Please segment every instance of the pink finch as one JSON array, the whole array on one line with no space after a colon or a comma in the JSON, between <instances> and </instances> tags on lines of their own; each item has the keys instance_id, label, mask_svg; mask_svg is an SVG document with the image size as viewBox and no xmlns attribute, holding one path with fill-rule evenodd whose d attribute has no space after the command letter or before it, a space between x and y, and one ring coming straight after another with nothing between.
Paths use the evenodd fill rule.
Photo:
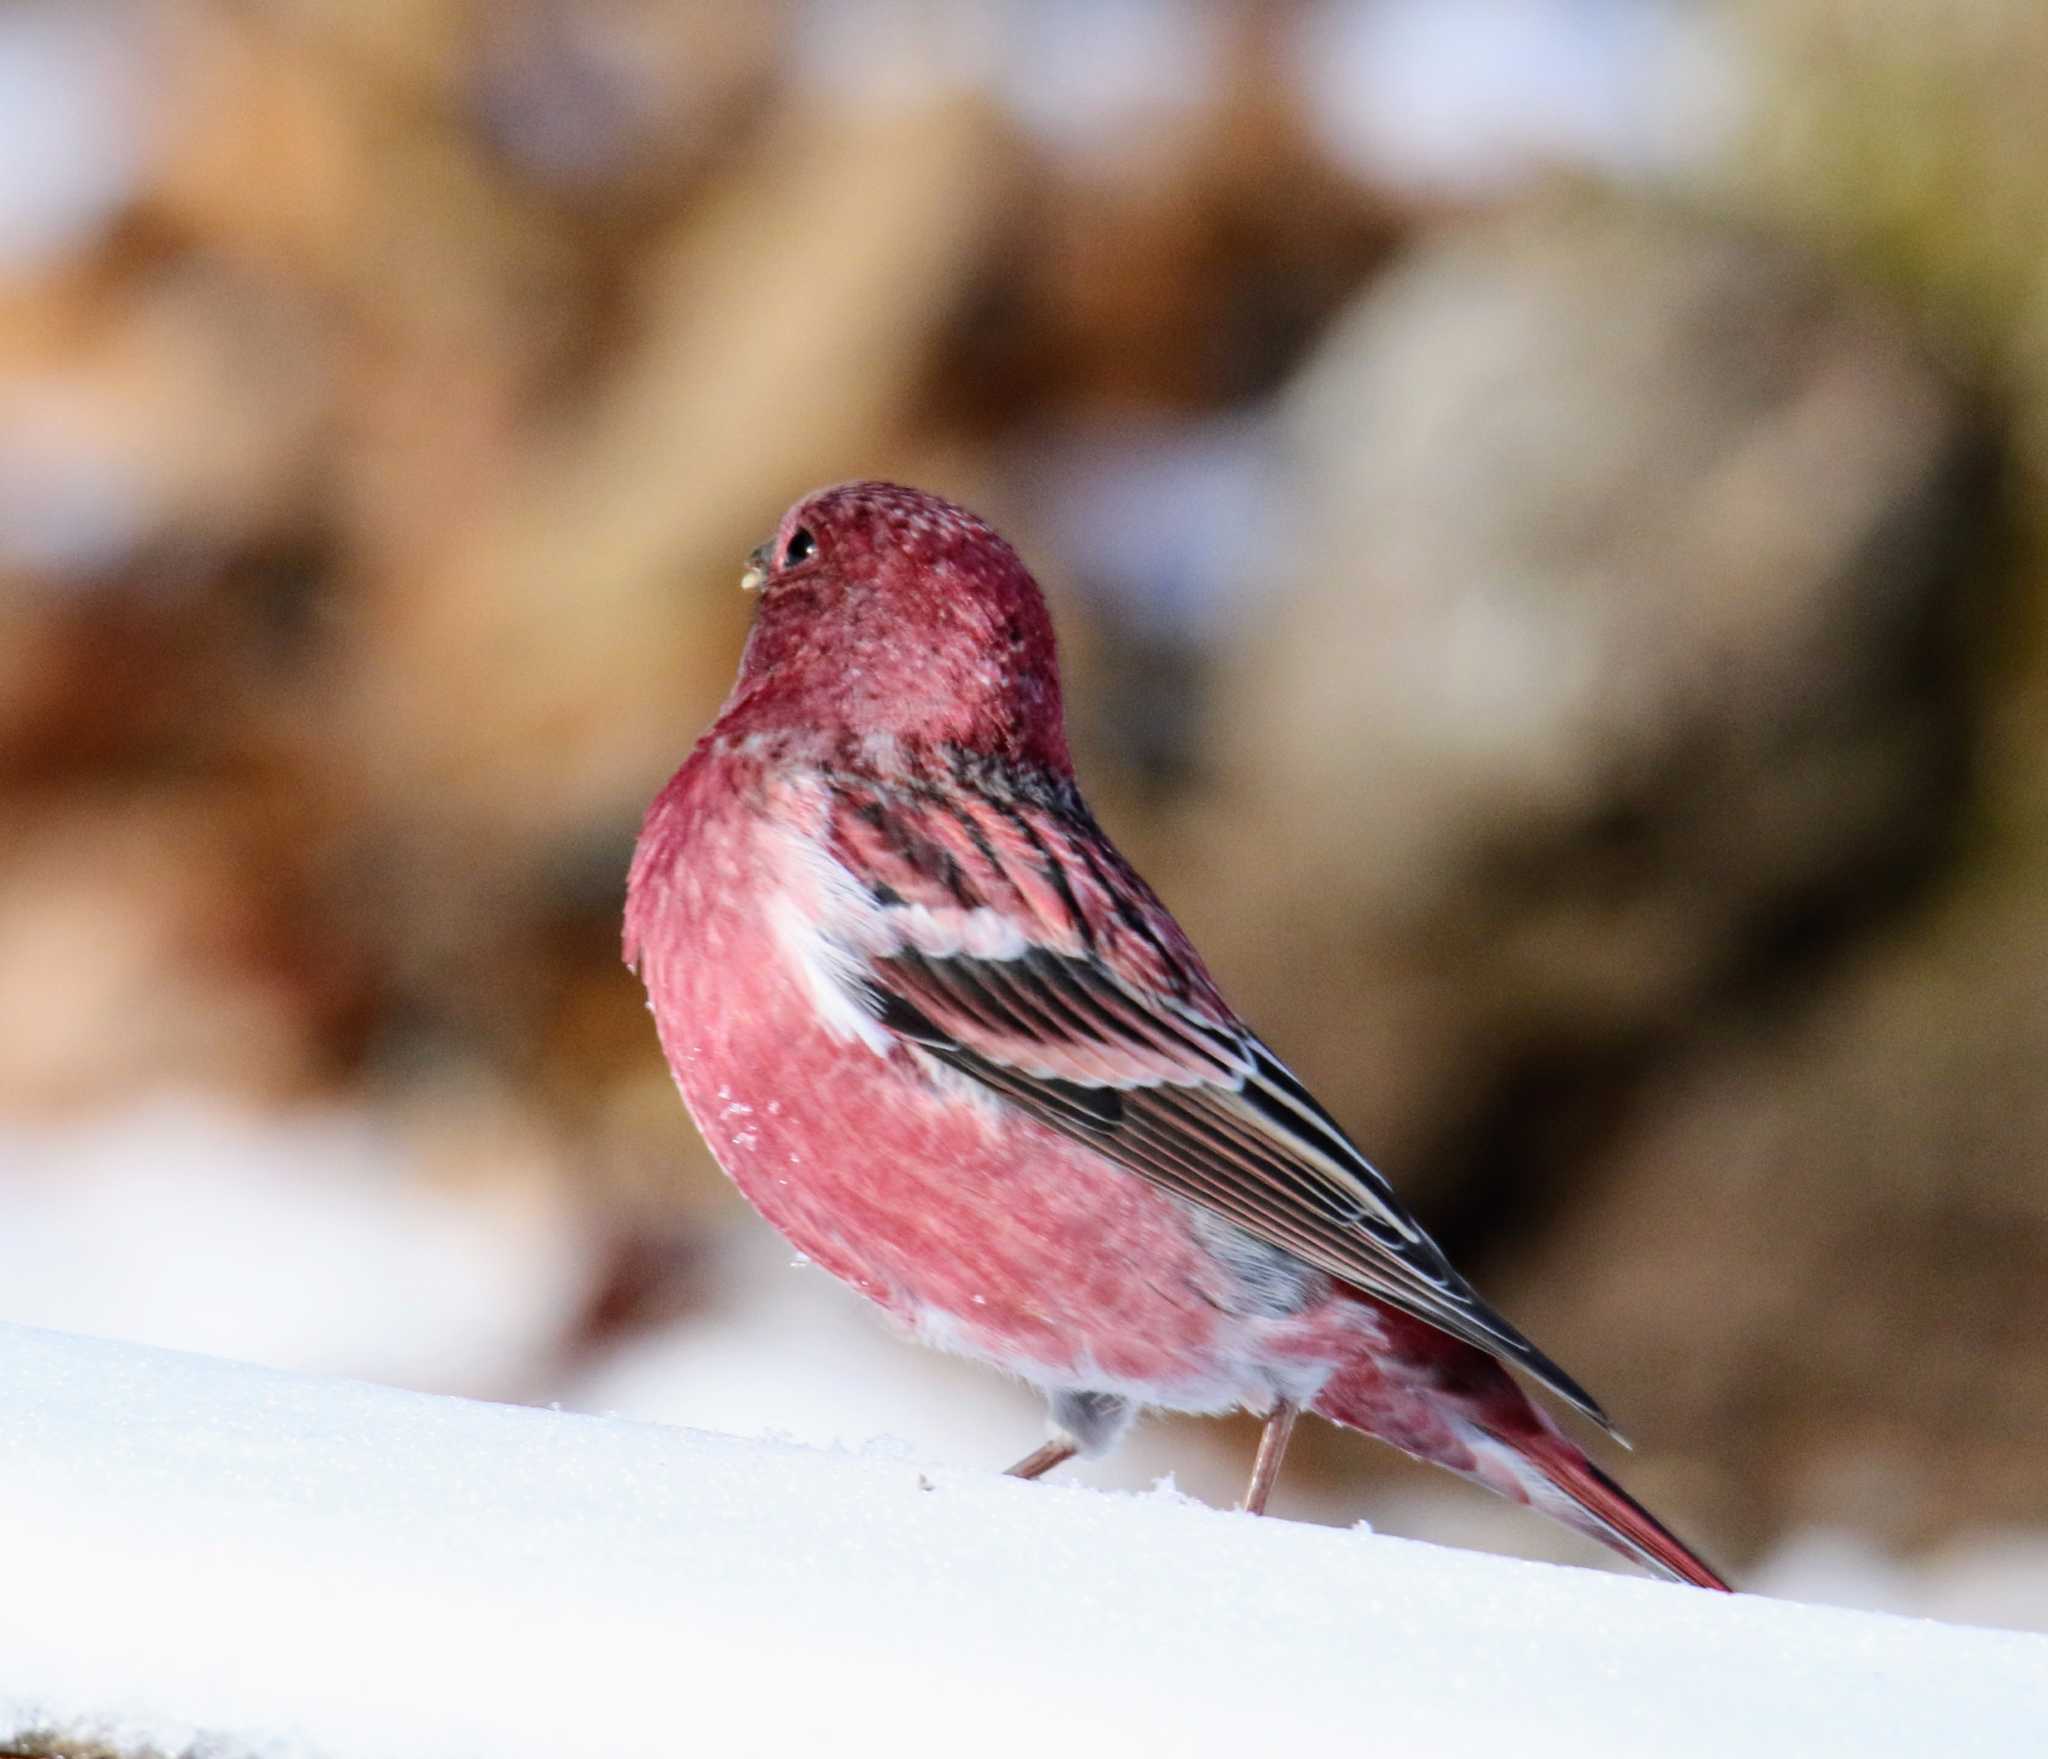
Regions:
<instances>
[{"instance_id":1,"label":"pink finch","mask_svg":"<svg viewBox=\"0 0 2048 1759\"><path fill-rule=\"evenodd\" d=\"M747 571L759 608L730 699L648 813L630 875L624 948L644 978L662 1043L689 1110L726 1173L795 1246L937 1345L1012 1370L1048 1395L1053 1439L1013 1469L1024 1477L1111 1446L1139 1407L1267 1415L1246 1507L1262 1510L1298 1411L1311 1409L1556 1517L1671 1577L1719 1589L1723 1581L1607 1476L1520 1389L1513 1367L1604 1426L1600 1407L1464 1282L1326 1110L1226 1004L1179 925L1097 826L1077 789L1065 740L1052 625L1037 585L1012 549L984 522L930 494L863 482L819 491L794 506Z\"/></svg>"}]
</instances>

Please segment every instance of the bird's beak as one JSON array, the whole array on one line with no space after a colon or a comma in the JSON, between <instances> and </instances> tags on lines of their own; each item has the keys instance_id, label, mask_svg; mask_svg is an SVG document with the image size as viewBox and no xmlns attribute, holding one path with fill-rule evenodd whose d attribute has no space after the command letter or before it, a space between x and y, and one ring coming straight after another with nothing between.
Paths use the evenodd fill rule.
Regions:
<instances>
[{"instance_id":1,"label":"bird's beak","mask_svg":"<svg viewBox=\"0 0 2048 1759\"><path fill-rule=\"evenodd\" d=\"M750 552L740 580L741 590L748 592L758 591L764 583L768 572L768 545L764 543Z\"/></svg>"}]
</instances>

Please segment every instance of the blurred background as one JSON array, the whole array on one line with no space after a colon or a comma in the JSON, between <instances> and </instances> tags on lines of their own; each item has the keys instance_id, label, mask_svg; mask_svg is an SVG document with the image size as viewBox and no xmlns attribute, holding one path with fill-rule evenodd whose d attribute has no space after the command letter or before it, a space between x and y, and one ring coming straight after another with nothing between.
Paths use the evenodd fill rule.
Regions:
<instances>
[{"instance_id":1,"label":"blurred background","mask_svg":"<svg viewBox=\"0 0 2048 1759\"><path fill-rule=\"evenodd\" d=\"M1247 1013L1329 1101L1487 1291L1606 1400L1638 1443L1628 1482L1747 1587L2048 1629L2048 659L2038 635L2048 591L2048 14L2036 0L733 0L7 0L0 30L0 1317L414 1385L1000 1468L1039 1439L1036 1402L994 1375L911 1347L742 1210L688 1127L616 941L637 816L722 698L745 627L740 562L796 494L846 475L893 475L964 498L1012 534L1055 598L1084 781ZM1590 1563L1592 1547L1353 1436L1300 1441L1277 1512ZM1235 1498L1251 1426L1152 1420L1094 1482Z\"/></svg>"}]
</instances>

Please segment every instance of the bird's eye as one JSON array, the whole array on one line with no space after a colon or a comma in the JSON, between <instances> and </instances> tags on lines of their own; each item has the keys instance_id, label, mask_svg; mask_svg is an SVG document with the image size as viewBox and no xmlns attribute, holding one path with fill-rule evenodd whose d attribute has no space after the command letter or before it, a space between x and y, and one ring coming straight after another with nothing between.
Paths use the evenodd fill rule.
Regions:
<instances>
[{"instance_id":1,"label":"bird's eye","mask_svg":"<svg viewBox=\"0 0 2048 1759\"><path fill-rule=\"evenodd\" d=\"M781 559L781 566L785 569L792 568L813 558L818 552L817 542L812 532L806 528L799 527L791 535L784 549Z\"/></svg>"}]
</instances>

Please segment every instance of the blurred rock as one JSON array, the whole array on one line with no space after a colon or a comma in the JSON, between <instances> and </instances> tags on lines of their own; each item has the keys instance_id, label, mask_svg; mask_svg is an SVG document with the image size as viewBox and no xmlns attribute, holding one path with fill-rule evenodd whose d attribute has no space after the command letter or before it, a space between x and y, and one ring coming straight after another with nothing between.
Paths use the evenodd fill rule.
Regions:
<instances>
[{"instance_id":1,"label":"blurred rock","mask_svg":"<svg viewBox=\"0 0 2048 1759\"><path fill-rule=\"evenodd\" d=\"M1299 580L1231 665L1217 721L1229 730L1231 781L1209 856L1219 885L1244 885L1254 862L1271 910L1295 924L1266 996L1296 998L1348 970L1382 989L1387 961L1443 986L1461 1036L1511 1062L1519 1040L1586 1047L1660 1030L1784 938L1929 862L1953 821L1971 725L1962 646L1986 505L1986 452L1976 412L1891 323L1791 253L1689 218L1585 200L1546 204L1444 237L1390 275L1331 337L1292 400ZM1464 1060L1433 1105L1440 1128L1472 1105L1475 1070ZM1355 1093L1385 1076L1364 1065L1338 1078Z\"/></svg>"}]
</instances>

